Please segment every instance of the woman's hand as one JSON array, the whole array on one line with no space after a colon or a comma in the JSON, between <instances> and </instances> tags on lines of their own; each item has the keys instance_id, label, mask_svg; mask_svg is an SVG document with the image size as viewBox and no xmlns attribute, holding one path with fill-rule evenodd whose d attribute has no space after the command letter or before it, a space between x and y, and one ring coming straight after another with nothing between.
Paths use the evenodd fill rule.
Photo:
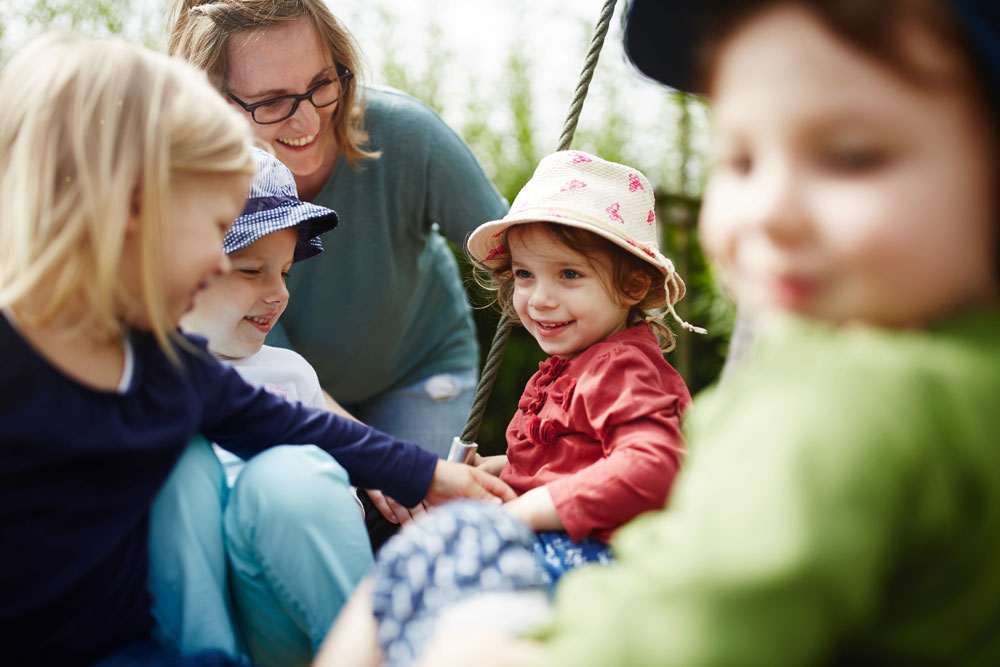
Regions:
<instances>
[{"instance_id":1,"label":"woman's hand","mask_svg":"<svg viewBox=\"0 0 1000 667\"><path fill-rule=\"evenodd\" d=\"M393 523L404 525L418 516L426 512L426 506L423 502L412 508L406 508L390 497L375 489L366 489L365 491L369 496L375 506L386 519Z\"/></svg>"},{"instance_id":2,"label":"woman's hand","mask_svg":"<svg viewBox=\"0 0 1000 667\"><path fill-rule=\"evenodd\" d=\"M436 465L432 481L425 500L428 504L438 504L456 498L490 499L495 498L505 502L513 499L517 496L510 487L498 478L471 466L439 460Z\"/></svg>"},{"instance_id":3,"label":"woman's hand","mask_svg":"<svg viewBox=\"0 0 1000 667\"><path fill-rule=\"evenodd\" d=\"M473 464L476 468L494 476L499 477L500 474L507 461L506 455L497 455L485 457L476 454L476 458Z\"/></svg>"}]
</instances>

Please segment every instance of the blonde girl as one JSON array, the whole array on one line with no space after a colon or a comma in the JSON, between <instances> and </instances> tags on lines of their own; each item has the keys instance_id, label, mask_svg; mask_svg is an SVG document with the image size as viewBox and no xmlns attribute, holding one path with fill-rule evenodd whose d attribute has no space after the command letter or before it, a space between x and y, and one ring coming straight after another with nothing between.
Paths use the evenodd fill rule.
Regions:
<instances>
[{"instance_id":1,"label":"blonde girl","mask_svg":"<svg viewBox=\"0 0 1000 667\"><path fill-rule=\"evenodd\" d=\"M322 457L328 470L321 495L303 497L290 477L249 484L231 500L220 490L206 516L216 543L205 546L204 567L215 568L217 590L193 594L234 598L241 612L218 622L235 626L237 634L259 632L283 650L268 656L285 664L304 663L353 582L345 575L331 593L304 599L283 575L295 573L272 545L301 549L295 566L312 574L337 570L337 534L302 537L309 529L310 504L354 503L346 489L347 475L413 503L467 494L511 496L500 482L438 461L418 448L339 417L290 404L250 387L212 359L201 340L181 336L175 326L200 289L228 269L221 239L243 207L254 168L249 128L194 67L132 45L54 34L35 40L5 66L0 84L0 344L5 361L0 370L4 409L0 416L0 518L4 527L0 563L0 633L7 661L16 664L115 664L199 660L179 654L217 648L215 665L239 657L238 646L171 646L173 628L155 623L147 589L147 529L152 499L195 433L200 432L249 458L275 443L316 443L319 447L278 447L263 455L283 471L306 457ZM220 479L218 467L195 470Z\"/></svg>"}]
</instances>

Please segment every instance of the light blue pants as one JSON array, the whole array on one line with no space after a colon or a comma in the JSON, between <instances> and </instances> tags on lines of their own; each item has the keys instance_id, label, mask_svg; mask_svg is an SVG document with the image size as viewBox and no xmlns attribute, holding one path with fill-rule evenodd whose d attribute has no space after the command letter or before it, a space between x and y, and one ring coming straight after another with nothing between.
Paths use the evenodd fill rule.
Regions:
<instances>
[{"instance_id":1,"label":"light blue pants","mask_svg":"<svg viewBox=\"0 0 1000 667\"><path fill-rule=\"evenodd\" d=\"M377 429L416 444L442 458L446 458L453 438L460 435L466 423L472 404L478 379L478 372L475 367L461 371L439 374L398 389L387 392L363 403L343 406L361 421Z\"/></svg>"},{"instance_id":2,"label":"light blue pants","mask_svg":"<svg viewBox=\"0 0 1000 667\"><path fill-rule=\"evenodd\" d=\"M338 613L361 578L373 568L373 558L366 530L346 472L332 457L314 446L277 446L250 459L230 492L220 463L207 441L199 437L191 442L153 504L150 527L150 589L159 640L186 653L216 648L232 655L246 654L260 665L307 665Z\"/></svg>"}]
</instances>

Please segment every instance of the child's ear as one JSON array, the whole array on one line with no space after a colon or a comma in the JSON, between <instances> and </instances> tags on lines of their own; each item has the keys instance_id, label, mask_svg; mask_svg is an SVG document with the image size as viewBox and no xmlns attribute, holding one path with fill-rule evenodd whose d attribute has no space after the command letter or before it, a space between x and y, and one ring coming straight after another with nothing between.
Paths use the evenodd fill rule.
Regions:
<instances>
[{"instance_id":1,"label":"child's ear","mask_svg":"<svg viewBox=\"0 0 1000 667\"><path fill-rule=\"evenodd\" d=\"M651 276L647 273L642 271L636 271L631 274L624 289L630 300L629 306L637 304L645 298L651 288L652 282Z\"/></svg>"}]
</instances>

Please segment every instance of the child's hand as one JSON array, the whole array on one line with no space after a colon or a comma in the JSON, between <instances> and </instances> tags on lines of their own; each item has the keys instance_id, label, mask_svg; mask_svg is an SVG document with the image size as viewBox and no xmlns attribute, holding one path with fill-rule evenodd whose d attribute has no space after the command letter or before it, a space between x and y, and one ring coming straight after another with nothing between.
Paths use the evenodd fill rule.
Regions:
<instances>
[{"instance_id":1,"label":"child's hand","mask_svg":"<svg viewBox=\"0 0 1000 667\"><path fill-rule=\"evenodd\" d=\"M412 508L406 508L393 499L388 496L384 495L381 491L373 489L365 489L375 506L384 517L392 523L401 524L405 524L420 515L426 512L426 507L423 502Z\"/></svg>"},{"instance_id":2,"label":"child's hand","mask_svg":"<svg viewBox=\"0 0 1000 667\"><path fill-rule=\"evenodd\" d=\"M487 499L498 498L503 501L512 500L517 496L509 486L498 478L471 466L439 460L436 465L433 478L424 502L438 504L456 498L463 497L479 499Z\"/></svg>"},{"instance_id":3,"label":"child's hand","mask_svg":"<svg viewBox=\"0 0 1000 667\"><path fill-rule=\"evenodd\" d=\"M541 486L530 490L504 505L504 509L511 515L525 523L535 531L563 530L564 526L556 510L554 503L546 486Z\"/></svg>"},{"instance_id":4,"label":"child's hand","mask_svg":"<svg viewBox=\"0 0 1000 667\"><path fill-rule=\"evenodd\" d=\"M486 457L482 457L477 454L474 463L476 468L494 476L499 477L500 474L507 461L506 455L498 455Z\"/></svg>"}]
</instances>

